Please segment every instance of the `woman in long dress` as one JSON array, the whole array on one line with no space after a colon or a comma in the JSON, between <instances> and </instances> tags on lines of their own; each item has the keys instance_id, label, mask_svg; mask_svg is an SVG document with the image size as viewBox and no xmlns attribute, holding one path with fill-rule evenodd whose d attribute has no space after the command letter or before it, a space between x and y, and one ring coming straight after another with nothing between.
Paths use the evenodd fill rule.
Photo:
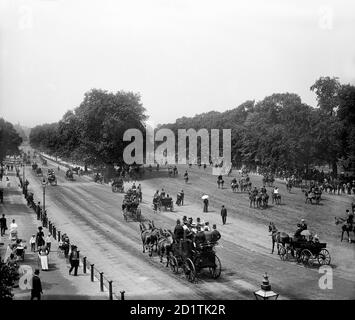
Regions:
<instances>
[{"instance_id":1,"label":"woman in long dress","mask_svg":"<svg viewBox=\"0 0 355 320\"><path fill-rule=\"evenodd\" d=\"M39 253L38 253L41 264L42 271L47 271L48 269L48 255L49 253L47 248L45 247L47 246L43 246L39 248Z\"/></svg>"}]
</instances>

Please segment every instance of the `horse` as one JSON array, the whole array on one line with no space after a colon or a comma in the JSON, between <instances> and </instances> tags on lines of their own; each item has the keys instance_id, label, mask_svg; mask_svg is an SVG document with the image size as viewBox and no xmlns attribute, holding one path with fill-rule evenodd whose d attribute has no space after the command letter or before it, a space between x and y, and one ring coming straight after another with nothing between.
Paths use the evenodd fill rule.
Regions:
<instances>
[{"instance_id":1,"label":"horse","mask_svg":"<svg viewBox=\"0 0 355 320\"><path fill-rule=\"evenodd\" d=\"M281 195L277 193L273 193L272 196L272 203L281 204Z\"/></svg>"},{"instance_id":2,"label":"horse","mask_svg":"<svg viewBox=\"0 0 355 320\"><path fill-rule=\"evenodd\" d=\"M290 243L291 239L289 235L287 233L278 231L278 230L273 222L270 222L269 227L269 232L271 232L272 242L272 250L271 254L273 254L274 250L274 246L276 242L277 243L278 255L280 254L279 245L280 244L284 246L289 243Z\"/></svg>"},{"instance_id":3,"label":"horse","mask_svg":"<svg viewBox=\"0 0 355 320\"><path fill-rule=\"evenodd\" d=\"M254 193L250 192L249 192L250 208L251 208L253 203L255 209L256 206L256 203L257 197Z\"/></svg>"},{"instance_id":4,"label":"horse","mask_svg":"<svg viewBox=\"0 0 355 320\"><path fill-rule=\"evenodd\" d=\"M346 219L337 217L335 217L335 224L337 225L341 223L344 223L342 226L342 230L341 241L343 241L343 236L345 231L347 234L349 243L351 243L350 232L354 232L354 236L355 234L355 226L352 224L346 223L343 222L346 222Z\"/></svg>"},{"instance_id":5,"label":"horse","mask_svg":"<svg viewBox=\"0 0 355 320\"><path fill-rule=\"evenodd\" d=\"M154 236L152 234L153 224L151 223L149 223L149 228L148 230L143 222L140 222L140 229L142 242L143 248L143 253L145 253L145 250L148 250L149 254L149 256L152 256L154 242L155 242Z\"/></svg>"},{"instance_id":6,"label":"horse","mask_svg":"<svg viewBox=\"0 0 355 320\"><path fill-rule=\"evenodd\" d=\"M259 193L256 197L256 201L258 209L259 208L266 208L268 204L268 200L269 196L265 193Z\"/></svg>"},{"instance_id":7,"label":"horse","mask_svg":"<svg viewBox=\"0 0 355 320\"><path fill-rule=\"evenodd\" d=\"M239 186L237 182L231 182L231 186L232 192L237 192L235 191L239 189Z\"/></svg>"},{"instance_id":8,"label":"horse","mask_svg":"<svg viewBox=\"0 0 355 320\"><path fill-rule=\"evenodd\" d=\"M169 258L172 247L172 245L174 241L174 237L172 232L173 231L164 229L161 234L161 236L159 240L158 241L158 254L160 257L160 261L162 264L164 253L165 255L167 260L166 265L167 268L169 264Z\"/></svg>"},{"instance_id":9,"label":"horse","mask_svg":"<svg viewBox=\"0 0 355 320\"><path fill-rule=\"evenodd\" d=\"M291 192L292 186L292 182L293 181L289 180L286 185L287 190L290 194Z\"/></svg>"}]
</instances>

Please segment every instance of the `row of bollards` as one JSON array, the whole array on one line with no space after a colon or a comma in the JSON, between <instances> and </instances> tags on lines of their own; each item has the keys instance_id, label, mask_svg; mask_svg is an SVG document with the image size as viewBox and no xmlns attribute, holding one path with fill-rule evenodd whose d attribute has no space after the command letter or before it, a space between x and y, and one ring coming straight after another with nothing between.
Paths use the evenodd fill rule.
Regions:
<instances>
[{"instance_id":1,"label":"row of bollards","mask_svg":"<svg viewBox=\"0 0 355 320\"><path fill-rule=\"evenodd\" d=\"M34 209L37 215L37 219L42 221L44 227L48 227L50 233L54 239L60 242L61 238L61 231L57 230L56 226L52 222L52 221L47 218L46 211L42 215L42 210L34 205ZM104 293L104 273L99 271L100 291ZM113 281L108 279L109 300L113 300L113 289L112 285ZM85 255L83 258L83 273L86 274L87 272L87 258ZM91 282L94 282L95 275L94 274L94 264L90 264ZM21 186L23 186L23 193L27 200L27 186L23 185L21 177L19 177ZM120 291L121 295L121 300L125 300L125 296L124 298L125 291ZM80 253L79 249L77 253Z\"/></svg>"}]
</instances>

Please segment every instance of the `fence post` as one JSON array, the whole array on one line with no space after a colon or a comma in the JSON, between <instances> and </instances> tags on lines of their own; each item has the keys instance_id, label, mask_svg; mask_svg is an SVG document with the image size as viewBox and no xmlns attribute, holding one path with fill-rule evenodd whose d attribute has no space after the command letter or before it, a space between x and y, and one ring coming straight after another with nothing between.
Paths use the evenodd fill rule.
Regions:
<instances>
[{"instance_id":1,"label":"fence post","mask_svg":"<svg viewBox=\"0 0 355 320\"><path fill-rule=\"evenodd\" d=\"M58 242L59 242L61 238L61 233L59 229L58 231Z\"/></svg>"},{"instance_id":2,"label":"fence post","mask_svg":"<svg viewBox=\"0 0 355 320\"><path fill-rule=\"evenodd\" d=\"M52 235L52 224L50 220L49 223L49 231Z\"/></svg>"},{"instance_id":3,"label":"fence post","mask_svg":"<svg viewBox=\"0 0 355 320\"><path fill-rule=\"evenodd\" d=\"M109 300L113 300L112 284L112 279L110 282L109 280Z\"/></svg>"},{"instance_id":4,"label":"fence post","mask_svg":"<svg viewBox=\"0 0 355 320\"><path fill-rule=\"evenodd\" d=\"M125 300L124 297L124 295L125 291L120 291L121 295L121 300Z\"/></svg>"},{"instance_id":5,"label":"fence post","mask_svg":"<svg viewBox=\"0 0 355 320\"><path fill-rule=\"evenodd\" d=\"M103 272L100 272L100 291L103 292L104 291L103 276Z\"/></svg>"},{"instance_id":6,"label":"fence post","mask_svg":"<svg viewBox=\"0 0 355 320\"><path fill-rule=\"evenodd\" d=\"M55 240L57 239L56 228L53 224L52 230L53 232L53 236Z\"/></svg>"},{"instance_id":7,"label":"fence post","mask_svg":"<svg viewBox=\"0 0 355 320\"><path fill-rule=\"evenodd\" d=\"M94 264L91 264L91 282L94 282Z\"/></svg>"},{"instance_id":8,"label":"fence post","mask_svg":"<svg viewBox=\"0 0 355 320\"><path fill-rule=\"evenodd\" d=\"M86 274L86 261L87 257L85 255L83 258L83 273Z\"/></svg>"}]
</instances>

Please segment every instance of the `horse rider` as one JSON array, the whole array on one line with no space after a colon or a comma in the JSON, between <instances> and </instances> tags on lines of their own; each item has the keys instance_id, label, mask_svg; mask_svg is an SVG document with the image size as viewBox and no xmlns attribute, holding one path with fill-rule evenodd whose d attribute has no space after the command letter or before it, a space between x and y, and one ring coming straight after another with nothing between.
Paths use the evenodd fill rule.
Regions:
<instances>
[{"instance_id":1,"label":"horse rider","mask_svg":"<svg viewBox=\"0 0 355 320\"><path fill-rule=\"evenodd\" d=\"M131 188L133 191L136 191L137 188L134 182Z\"/></svg>"},{"instance_id":2,"label":"horse rider","mask_svg":"<svg viewBox=\"0 0 355 320\"><path fill-rule=\"evenodd\" d=\"M347 215L346 222L349 228L352 228L354 221L354 214L347 209L346 211L348 216Z\"/></svg>"},{"instance_id":3,"label":"horse rider","mask_svg":"<svg viewBox=\"0 0 355 320\"><path fill-rule=\"evenodd\" d=\"M265 186L264 186L262 187L261 187L260 191L262 194L266 194L267 191Z\"/></svg>"},{"instance_id":4,"label":"horse rider","mask_svg":"<svg viewBox=\"0 0 355 320\"><path fill-rule=\"evenodd\" d=\"M255 186L253 192L252 190L252 195L255 196L259 195L258 194L257 186L256 188Z\"/></svg>"},{"instance_id":5,"label":"horse rider","mask_svg":"<svg viewBox=\"0 0 355 320\"><path fill-rule=\"evenodd\" d=\"M307 224L305 223L305 219L301 219L301 224L300 225L302 229L302 231L307 230Z\"/></svg>"},{"instance_id":6,"label":"horse rider","mask_svg":"<svg viewBox=\"0 0 355 320\"><path fill-rule=\"evenodd\" d=\"M273 192L273 194L279 194L278 186L277 188L275 185Z\"/></svg>"},{"instance_id":7,"label":"horse rider","mask_svg":"<svg viewBox=\"0 0 355 320\"><path fill-rule=\"evenodd\" d=\"M176 242L180 242L180 240L184 238L184 230L179 219L177 219L175 228L174 229L174 235Z\"/></svg>"}]
</instances>

